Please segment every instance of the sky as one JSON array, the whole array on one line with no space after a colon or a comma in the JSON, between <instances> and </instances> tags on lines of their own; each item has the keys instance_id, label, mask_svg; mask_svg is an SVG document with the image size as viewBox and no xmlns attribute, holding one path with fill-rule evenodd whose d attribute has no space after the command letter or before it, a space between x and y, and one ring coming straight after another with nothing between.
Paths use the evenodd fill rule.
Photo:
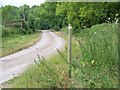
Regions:
<instances>
[{"instance_id":1,"label":"sky","mask_svg":"<svg viewBox=\"0 0 120 90\"><path fill-rule=\"evenodd\" d=\"M8 5L17 6L18 7L25 4L29 5L30 7L36 5L40 5L40 4L45 2L45 0L0 0L0 7L3 6Z\"/></svg>"},{"instance_id":2,"label":"sky","mask_svg":"<svg viewBox=\"0 0 120 90\"><path fill-rule=\"evenodd\" d=\"M0 7L3 6L8 5L17 6L18 7L25 4L29 5L30 7L34 5L40 5L40 4L45 2L45 0L0 0ZM120 1L118 0L68 0L73 2L86 1L84 2L88 1L92 1L90 2L97 1L99 2L100 1L110 1L108 2L113 1L111 2ZM63 2L64 1L69 1L67 0L58 0ZM53 2L57 0L49 0L47 1L52 1Z\"/></svg>"}]
</instances>

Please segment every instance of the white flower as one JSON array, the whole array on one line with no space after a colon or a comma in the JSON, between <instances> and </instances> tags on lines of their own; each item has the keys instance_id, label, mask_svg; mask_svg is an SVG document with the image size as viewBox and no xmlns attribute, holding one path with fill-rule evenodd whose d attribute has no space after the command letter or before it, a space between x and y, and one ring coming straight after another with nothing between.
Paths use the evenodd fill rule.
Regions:
<instances>
[{"instance_id":1,"label":"white flower","mask_svg":"<svg viewBox=\"0 0 120 90\"><path fill-rule=\"evenodd\" d=\"M97 32L94 32L95 35Z\"/></svg>"},{"instance_id":2,"label":"white flower","mask_svg":"<svg viewBox=\"0 0 120 90\"><path fill-rule=\"evenodd\" d=\"M110 18L107 19L110 20Z\"/></svg>"}]
</instances>

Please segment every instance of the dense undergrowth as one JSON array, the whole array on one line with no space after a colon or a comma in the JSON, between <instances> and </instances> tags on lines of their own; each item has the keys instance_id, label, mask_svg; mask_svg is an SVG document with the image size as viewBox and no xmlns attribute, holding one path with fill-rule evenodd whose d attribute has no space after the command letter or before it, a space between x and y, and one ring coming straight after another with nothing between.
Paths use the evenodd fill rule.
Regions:
<instances>
[{"instance_id":1,"label":"dense undergrowth","mask_svg":"<svg viewBox=\"0 0 120 90\"><path fill-rule=\"evenodd\" d=\"M81 32L80 34L76 35L77 37L78 42L77 44L79 48L79 50L78 52L76 47L76 50L74 52L76 51L77 52L72 55L76 55L74 57L76 56L76 59L74 60L78 60L79 66L80 67L75 70L76 72L75 76L74 74L74 78L75 78L80 82L78 83L83 82L81 83L83 87L103 87L107 88L108 87L117 87L118 83L118 28L117 24L103 24L99 25L96 25L92 27Z\"/></svg>"},{"instance_id":2,"label":"dense undergrowth","mask_svg":"<svg viewBox=\"0 0 120 90\"><path fill-rule=\"evenodd\" d=\"M38 88L42 87L57 88L61 87L68 88L79 88L117 88L118 86L118 39L117 34L118 28L117 24L111 23L113 24L104 24L96 25L88 29L85 29L79 33L75 35L73 35L72 50L72 78L68 78L68 72L69 66L67 63L67 45L66 48L63 52L58 50L58 54L54 56L53 56L48 60L43 59L45 58L39 57L40 62L35 62L36 64L32 66L25 72L19 77L9 81L9 83L13 86L11 87L15 87L22 88L20 87L28 88L32 87ZM67 35L64 35L66 39Z\"/></svg>"},{"instance_id":3,"label":"dense undergrowth","mask_svg":"<svg viewBox=\"0 0 120 90\"><path fill-rule=\"evenodd\" d=\"M27 30L19 28L11 27L2 27L2 36L3 38L8 37L15 37L19 35L22 35L34 33L33 32L31 29Z\"/></svg>"}]
</instances>

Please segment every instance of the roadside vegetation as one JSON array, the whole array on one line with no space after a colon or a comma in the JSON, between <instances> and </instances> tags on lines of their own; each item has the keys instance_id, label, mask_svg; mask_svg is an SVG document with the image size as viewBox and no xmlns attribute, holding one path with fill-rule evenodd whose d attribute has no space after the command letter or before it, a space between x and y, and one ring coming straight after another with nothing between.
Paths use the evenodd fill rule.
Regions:
<instances>
[{"instance_id":1,"label":"roadside vegetation","mask_svg":"<svg viewBox=\"0 0 120 90\"><path fill-rule=\"evenodd\" d=\"M40 38L40 32L38 33L39 32L29 34L25 34L25 30L24 32L23 29L12 27L14 28L7 27L3 27L2 30L3 31L2 34L2 47L1 45L0 49L2 49L2 52L0 52L0 57L2 57L13 53L26 48L36 43Z\"/></svg>"},{"instance_id":2,"label":"roadside vegetation","mask_svg":"<svg viewBox=\"0 0 120 90\"><path fill-rule=\"evenodd\" d=\"M72 78L68 78L68 72L69 66L67 62L67 45L64 51L58 51L58 55L52 56L48 61L43 58L39 57L39 62L35 62L36 64L30 67L21 75L7 82L9 84L13 87L22 88L22 87L27 88L32 88L30 87L38 88L36 87L42 88L46 87L55 88L64 87L64 88L68 87L90 88L117 88L118 86L118 34L117 36L118 30L118 25L120 17L120 2L95 2L97 3L91 2L92 3L84 2L50 2L46 2L38 6L34 6L30 7L28 5L24 5L19 7L11 6L9 5L2 7L2 11L3 15L2 23L5 27L10 26L15 23L9 23L14 21L17 23L13 26L20 29L20 24L18 23L22 18L23 25L21 30L17 30L13 31L13 29L9 31L5 28L3 28L3 45L3 49L8 48L8 45L13 50L12 44L17 42L21 45L22 41L29 42L33 40L30 38L35 38L38 36L30 36L38 30L46 30L51 29L54 31L59 31L64 33L63 35L67 42L67 27L69 23L72 27L72 35L73 33L72 42ZM10 46L8 43L8 41L12 42ZM22 40L23 37L27 39L26 40ZM23 36L18 37L22 34ZM13 38L15 34L15 39ZM19 35L17 36L18 31ZM18 41L14 40L17 39Z\"/></svg>"},{"instance_id":3,"label":"roadside vegetation","mask_svg":"<svg viewBox=\"0 0 120 90\"><path fill-rule=\"evenodd\" d=\"M74 36L73 34L72 43L72 78L68 78L68 72L69 66L67 63L67 45L65 50L63 51L59 51L58 49L58 54L54 56L47 60L41 57L39 57L40 62L35 62L36 64L28 68L21 76L9 81L8 84L12 85L12 87L17 88L34 88L32 87L41 88L45 88L43 87L50 88L60 88L64 87L68 88L72 87L73 88L117 88L118 86L118 46L117 48L118 43L117 30L118 32L117 24L111 23L113 24L109 24L103 23L105 24L96 25L88 29L84 29L81 33ZM64 33L65 38L67 37L66 33L65 35Z\"/></svg>"}]
</instances>

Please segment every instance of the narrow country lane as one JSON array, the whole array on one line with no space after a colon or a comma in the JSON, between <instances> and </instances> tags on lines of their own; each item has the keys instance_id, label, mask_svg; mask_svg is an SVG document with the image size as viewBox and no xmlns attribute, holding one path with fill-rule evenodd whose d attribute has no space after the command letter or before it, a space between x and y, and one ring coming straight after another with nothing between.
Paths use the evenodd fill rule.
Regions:
<instances>
[{"instance_id":1,"label":"narrow country lane","mask_svg":"<svg viewBox=\"0 0 120 90\"><path fill-rule=\"evenodd\" d=\"M34 45L28 48L15 53L5 57L0 58L0 75L1 73L0 78L0 83L2 83L11 79L23 72L29 65L34 63L34 59L38 59L37 53L38 54L41 56L45 56L43 57L47 58L52 54L56 53L58 51L55 49L63 49L65 45L65 40L61 37L50 31L46 30L44 31L43 32L41 36L41 39Z\"/></svg>"}]
</instances>

